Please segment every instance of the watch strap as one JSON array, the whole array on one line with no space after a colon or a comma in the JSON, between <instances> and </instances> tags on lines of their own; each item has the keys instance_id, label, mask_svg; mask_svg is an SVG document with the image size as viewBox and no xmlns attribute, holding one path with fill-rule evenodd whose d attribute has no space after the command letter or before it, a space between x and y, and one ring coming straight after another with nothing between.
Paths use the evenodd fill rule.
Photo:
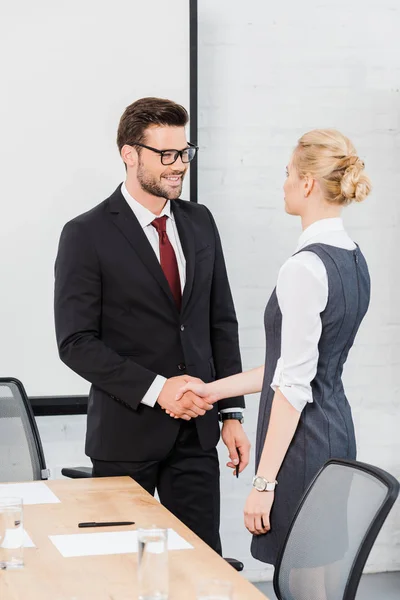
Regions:
<instances>
[{"instance_id":1,"label":"watch strap","mask_svg":"<svg viewBox=\"0 0 400 600\"><path fill-rule=\"evenodd\" d=\"M243 413L241 412L231 412L227 413L220 413L219 417L222 422L226 420L239 420L241 423L243 420Z\"/></svg>"},{"instance_id":2,"label":"watch strap","mask_svg":"<svg viewBox=\"0 0 400 600\"><path fill-rule=\"evenodd\" d=\"M270 492L275 490L275 488L278 483L276 480L272 482L267 480L267 479L262 476L259 476L255 475L253 479L253 487L259 491L261 492L264 491ZM264 489L262 490L258 489L255 484L256 480L261 480L264 484Z\"/></svg>"}]
</instances>

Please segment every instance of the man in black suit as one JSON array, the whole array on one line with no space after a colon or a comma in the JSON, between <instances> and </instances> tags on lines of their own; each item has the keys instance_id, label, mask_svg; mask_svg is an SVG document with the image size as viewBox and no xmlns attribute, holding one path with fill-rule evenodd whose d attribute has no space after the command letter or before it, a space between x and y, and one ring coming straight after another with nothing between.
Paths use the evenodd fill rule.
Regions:
<instances>
[{"instance_id":1,"label":"man in black suit","mask_svg":"<svg viewBox=\"0 0 400 600\"><path fill-rule=\"evenodd\" d=\"M129 475L153 495L157 487L161 502L215 550L221 552L219 533L219 466L216 448L220 435L218 412L222 420L222 437L229 450L231 468L245 469L249 459L249 443L241 425L244 397L228 399L213 407L190 392L177 402L176 394L192 376L207 382L241 372L237 322L219 236L213 217L204 205L179 200L183 179L197 149L187 142L185 132L188 116L185 108L168 100L146 97L128 106L120 121L117 142L126 170L126 180L111 196L91 210L67 223L62 231L55 269L55 319L59 353L63 362L92 384L88 404L86 454L92 458L94 476Z\"/></svg>"}]
</instances>

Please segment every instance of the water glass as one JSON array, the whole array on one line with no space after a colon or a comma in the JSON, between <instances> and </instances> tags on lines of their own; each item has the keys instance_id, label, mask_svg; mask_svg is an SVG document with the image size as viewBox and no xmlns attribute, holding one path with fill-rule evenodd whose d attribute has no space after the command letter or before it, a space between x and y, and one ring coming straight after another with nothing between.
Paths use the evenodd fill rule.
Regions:
<instances>
[{"instance_id":1,"label":"water glass","mask_svg":"<svg viewBox=\"0 0 400 600\"><path fill-rule=\"evenodd\" d=\"M138 596L139 600L168 600L168 529L146 528L141 528L137 530L138 540L138 584L139 592Z\"/></svg>"},{"instance_id":2,"label":"water glass","mask_svg":"<svg viewBox=\"0 0 400 600\"><path fill-rule=\"evenodd\" d=\"M23 551L24 539L22 498L0 498L0 569L14 569L23 567Z\"/></svg>"},{"instance_id":3,"label":"water glass","mask_svg":"<svg viewBox=\"0 0 400 600\"><path fill-rule=\"evenodd\" d=\"M198 585L197 594L197 600L232 600L233 596L233 588L231 583L227 581L217 580L204 580Z\"/></svg>"}]
</instances>

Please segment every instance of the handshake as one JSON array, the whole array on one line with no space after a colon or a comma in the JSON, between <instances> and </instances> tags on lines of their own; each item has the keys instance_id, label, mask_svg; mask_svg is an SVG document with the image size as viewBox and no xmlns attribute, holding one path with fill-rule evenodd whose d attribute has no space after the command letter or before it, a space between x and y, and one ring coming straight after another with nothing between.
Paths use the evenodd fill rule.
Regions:
<instances>
[{"instance_id":1,"label":"handshake","mask_svg":"<svg viewBox=\"0 0 400 600\"><path fill-rule=\"evenodd\" d=\"M188 421L199 416L203 416L207 411L212 410L214 404L218 399L209 394L208 385L200 379L186 375L168 378L157 400L158 403L171 418L179 419L183 419Z\"/></svg>"}]
</instances>

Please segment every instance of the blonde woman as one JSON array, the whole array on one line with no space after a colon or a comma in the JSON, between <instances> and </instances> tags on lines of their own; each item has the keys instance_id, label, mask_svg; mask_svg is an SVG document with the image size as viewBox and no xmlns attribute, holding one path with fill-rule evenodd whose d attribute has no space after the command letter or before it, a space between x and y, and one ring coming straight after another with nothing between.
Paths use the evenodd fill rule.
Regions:
<instances>
[{"instance_id":1,"label":"blonde woman","mask_svg":"<svg viewBox=\"0 0 400 600\"><path fill-rule=\"evenodd\" d=\"M206 384L191 381L181 391L190 390L213 403L224 398L261 392L256 445L256 476L244 510L245 526L253 534L252 555L261 561L274 564L299 500L306 488L322 465L331 457L355 459L356 445L351 410L342 385L342 369L369 304L370 282L367 264L362 253L346 232L340 217L343 207L354 201L361 202L371 190L370 180L364 173L364 164L347 138L336 130L314 130L302 136L291 157L284 189L286 212L301 217L302 232L294 255L286 261L280 270L277 283L265 311L266 349L265 365L247 372Z\"/></svg>"}]
</instances>

